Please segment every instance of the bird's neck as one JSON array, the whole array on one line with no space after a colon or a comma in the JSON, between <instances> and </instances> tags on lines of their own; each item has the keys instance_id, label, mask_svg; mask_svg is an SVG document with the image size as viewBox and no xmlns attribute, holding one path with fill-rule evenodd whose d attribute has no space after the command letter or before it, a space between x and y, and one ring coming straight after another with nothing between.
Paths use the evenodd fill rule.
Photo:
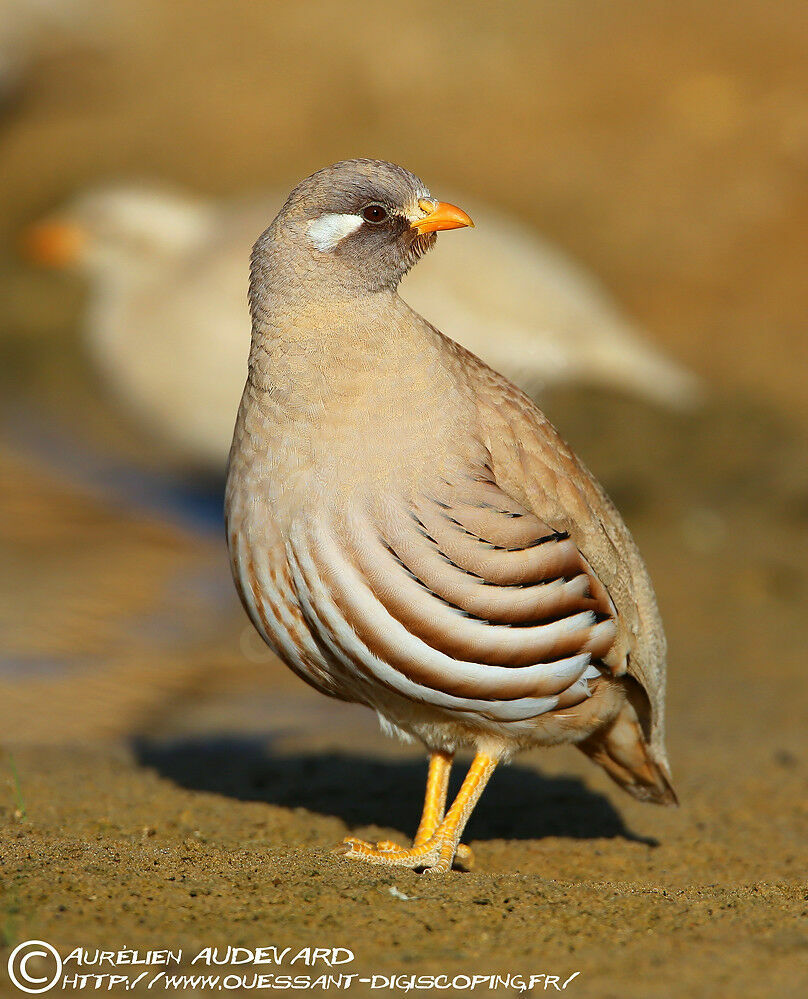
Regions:
<instances>
[{"instance_id":1,"label":"bird's neck","mask_svg":"<svg viewBox=\"0 0 808 999\"><path fill-rule=\"evenodd\" d=\"M276 397L288 394L299 397L310 390L320 399L334 397L347 401L369 381L380 387L388 380L401 378L406 370L421 367L420 358L434 351L436 334L392 291L382 291L371 295L331 294L328 299L296 297L291 300L285 295L283 302L265 296L260 310L253 310L253 329L250 359L250 379L257 388L269 391Z\"/></svg>"},{"instance_id":2,"label":"bird's neck","mask_svg":"<svg viewBox=\"0 0 808 999\"><path fill-rule=\"evenodd\" d=\"M247 467L252 475L266 476L268 482L282 482L289 510L304 502L289 484L316 473L319 489L336 494L358 466L392 492L434 475L436 442L467 441L463 460L477 461L476 410L472 392L458 364L455 347L410 308L393 290L353 297L336 293L326 301L302 296L261 296L259 309L253 306L253 335L249 375L238 419L231 461L231 478Z\"/></svg>"},{"instance_id":3,"label":"bird's neck","mask_svg":"<svg viewBox=\"0 0 808 999\"><path fill-rule=\"evenodd\" d=\"M269 308L254 323L250 370L239 419L240 424L269 442L269 463L289 460L315 467L348 467L360 451L380 475L407 474L407 469L430 461L435 439L452 440L475 421L473 401L450 359L447 341L391 291L347 302L292 307L277 315Z\"/></svg>"},{"instance_id":4,"label":"bird's neck","mask_svg":"<svg viewBox=\"0 0 808 999\"><path fill-rule=\"evenodd\" d=\"M294 448L324 438L333 452L336 439L346 441L346 452L361 437L400 436L399 428L407 426L408 439L419 437L413 427L423 421L432 433L453 396L457 403L452 411L461 412L469 405L461 376L448 356L447 341L413 310L390 288L376 291L355 287L356 281L343 282L317 258L273 252L271 229L256 245L251 276L252 343L248 379L240 418L253 428L260 425L270 441L295 441Z\"/></svg>"}]
</instances>

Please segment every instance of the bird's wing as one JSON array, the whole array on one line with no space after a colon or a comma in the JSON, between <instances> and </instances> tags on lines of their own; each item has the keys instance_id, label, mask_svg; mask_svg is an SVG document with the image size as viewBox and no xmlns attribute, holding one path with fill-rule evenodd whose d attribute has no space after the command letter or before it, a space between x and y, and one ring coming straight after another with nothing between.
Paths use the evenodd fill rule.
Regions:
<instances>
[{"instance_id":1,"label":"bird's wing","mask_svg":"<svg viewBox=\"0 0 808 999\"><path fill-rule=\"evenodd\" d=\"M387 497L374 505L355 504L333 516L302 520L291 533L288 556L300 605L313 635L359 686L381 684L409 699L440 708L476 714L495 721L520 721L583 702L590 694L588 680L620 667L611 654L617 631L613 602L568 532L545 522L495 481L490 468L481 467L450 479L436 478L432 486L406 498Z\"/></svg>"},{"instance_id":2,"label":"bird's wing","mask_svg":"<svg viewBox=\"0 0 808 999\"><path fill-rule=\"evenodd\" d=\"M643 562L627 528L607 495L532 401L508 381L454 343L450 347L472 383L479 414L482 440L491 458L492 473L501 489L518 498L533 514L559 532L568 534L595 582L595 593L604 590L616 613L617 634L610 655L613 674L627 674L638 682L650 701L650 739L663 752L666 643L653 589Z\"/></svg>"}]
</instances>

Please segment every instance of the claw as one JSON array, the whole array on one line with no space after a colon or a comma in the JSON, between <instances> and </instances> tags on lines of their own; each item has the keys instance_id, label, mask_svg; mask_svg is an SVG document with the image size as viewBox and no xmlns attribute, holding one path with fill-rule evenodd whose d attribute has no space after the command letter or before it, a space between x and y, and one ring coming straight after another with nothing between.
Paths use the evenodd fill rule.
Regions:
<instances>
[{"instance_id":1,"label":"claw","mask_svg":"<svg viewBox=\"0 0 808 999\"><path fill-rule=\"evenodd\" d=\"M344 856L350 853L356 840L351 840L346 838L331 849L331 853L335 855Z\"/></svg>"}]
</instances>

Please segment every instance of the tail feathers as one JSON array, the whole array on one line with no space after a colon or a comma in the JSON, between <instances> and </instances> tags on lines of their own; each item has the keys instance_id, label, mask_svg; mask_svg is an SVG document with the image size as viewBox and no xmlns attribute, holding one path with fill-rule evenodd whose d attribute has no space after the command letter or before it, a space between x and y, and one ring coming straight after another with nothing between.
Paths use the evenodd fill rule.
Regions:
<instances>
[{"instance_id":1,"label":"tail feathers","mask_svg":"<svg viewBox=\"0 0 808 999\"><path fill-rule=\"evenodd\" d=\"M678 801L666 762L657 758L645 738L635 712L628 703L610 727L596 733L580 744L580 749L603 768L616 783L637 799L658 804L677 805Z\"/></svg>"},{"instance_id":2,"label":"tail feathers","mask_svg":"<svg viewBox=\"0 0 808 999\"><path fill-rule=\"evenodd\" d=\"M629 390L652 401L683 411L693 410L704 400L705 392L697 376L641 339L632 335L630 339L624 335L620 340L603 342L601 352L591 351L588 360L593 376L604 383Z\"/></svg>"}]
</instances>

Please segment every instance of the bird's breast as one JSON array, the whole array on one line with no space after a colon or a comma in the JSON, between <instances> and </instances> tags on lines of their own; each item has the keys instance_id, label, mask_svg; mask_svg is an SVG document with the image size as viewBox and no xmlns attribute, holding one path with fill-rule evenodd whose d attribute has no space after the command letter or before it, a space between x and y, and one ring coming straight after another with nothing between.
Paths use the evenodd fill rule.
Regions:
<instances>
[{"instance_id":1,"label":"bird's breast","mask_svg":"<svg viewBox=\"0 0 808 999\"><path fill-rule=\"evenodd\" d=\"M291 375L247 383L231 453L231 474L256 501L270 509L285 535L300 515L316 515L320 508L339 511L351 508L360 496L374 503L388 496L410 495L421 490L433 480L485 462L484 446L474 431L477 412L443 369L430 372L427 364L391 364L372 373L345 365L326 376L319 370L293 381Z\"/></svg>"}]
</instances>

